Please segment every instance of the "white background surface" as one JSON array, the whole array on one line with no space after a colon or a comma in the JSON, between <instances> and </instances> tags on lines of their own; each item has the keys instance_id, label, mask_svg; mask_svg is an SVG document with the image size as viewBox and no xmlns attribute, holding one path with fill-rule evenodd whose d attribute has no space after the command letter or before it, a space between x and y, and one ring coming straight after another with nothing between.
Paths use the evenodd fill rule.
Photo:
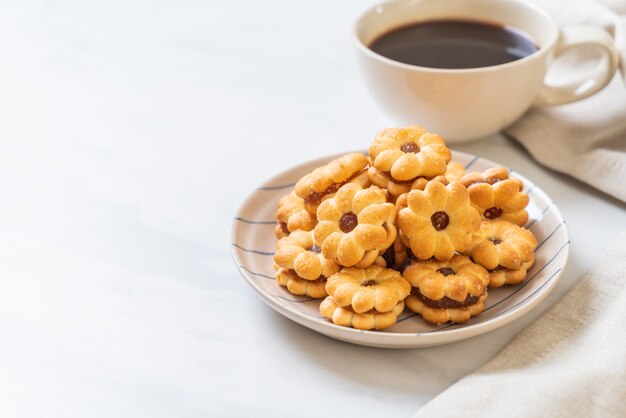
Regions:
<instances>
[{"instance_id":1,"label":"white background surface","mask_svg":"<svg viewBox=\"0 0 626 418\"><path fill-rule=\"evenodd\" d=\"M553 197L567 221L572 241L570 262L555 292L525 318L484 336L438 348L398 351L358 347L320 336L278 315L256 298L239 275L230 255L230 222L239 204L262 180L303 161L337 152L365 148L378 130L391 124L371 101L356 69L349 33L352 20L372 1L224 1L192 2L11 2L0 6L0 417L80 417L324 416L406 417L442 390L490 358L573 285L626 224L626 206L568 178L539 167L514 143L499 135L454 148L498 161L529 177Z\"/></svg>"}]
</instances>

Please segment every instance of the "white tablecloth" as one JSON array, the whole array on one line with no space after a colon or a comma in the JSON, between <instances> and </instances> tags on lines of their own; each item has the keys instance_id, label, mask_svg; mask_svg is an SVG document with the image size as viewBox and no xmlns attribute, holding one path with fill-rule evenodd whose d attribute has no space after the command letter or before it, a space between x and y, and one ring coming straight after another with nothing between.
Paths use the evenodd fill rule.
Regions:
<instances>
[{"instance_id":1,"label":"white tablecloth","mask_svg":"<svg viewBox=\"0 0 626 418\"><path fill-rule=\"evenodd\" d=\"M400 417L409 415L442 390L490 358L577 281L626 222L626 206L570 179L537 166L520 147L498 135L456 149L499 161L530 178L552 196L568 222L572 240L570 263L556 289L538 308L504 328L464 342L429 349L393 351L355 346L323 337L280 316L258 300L239 275L229 253L231 219L240 202L263 180L300 162L336 152L363 148L377 131L389 124L372 102L359 76L351 49L350 26L356 15L373 1L220 1L200 2L18 2L0 6L0 255L0 417L69 417L320 416Z\"/></svg>"}]
</instances>

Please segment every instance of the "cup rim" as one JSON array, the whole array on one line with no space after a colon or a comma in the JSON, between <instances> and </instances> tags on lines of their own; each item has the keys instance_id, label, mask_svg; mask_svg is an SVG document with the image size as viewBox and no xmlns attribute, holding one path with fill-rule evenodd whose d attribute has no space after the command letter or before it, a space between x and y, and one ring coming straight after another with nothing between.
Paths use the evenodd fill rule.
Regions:
<instances>
[{"instance_id":1,"label":"cup rim","mask_svg":"<svg viewBox=\"0 0 626 418\"><path fill-rule=\"evenodd\" d=\"M559 37L559 28L547 11L535 4L518 0L505 0L511 3L516 3L533 10L535 12L544 16L551 24L553 29L553 34L550 40L536 51L529 55L520 59L501 64L483 67L477 67L457 69L429 67L415 65L405 63L388 58L370 49L360 38L358 31L359 25L365 17L379 7L394 3L399 3L407 0L387 0L375 4L365 10L358 16L353 25L353 40L360 51L374 59L378 60L389 65L408 70L416 70L427 73L467 74L478 73L486 73L500 70L518 65L522 65L527 62L538 59L546 54L552 49Z\"/></svg>"}]
</instances>

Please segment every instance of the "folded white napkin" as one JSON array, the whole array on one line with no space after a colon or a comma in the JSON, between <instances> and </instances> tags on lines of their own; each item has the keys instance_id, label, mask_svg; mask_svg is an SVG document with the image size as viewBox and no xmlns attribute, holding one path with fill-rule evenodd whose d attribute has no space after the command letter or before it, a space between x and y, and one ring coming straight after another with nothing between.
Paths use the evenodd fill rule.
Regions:
<instances>
[{"instance_id":1,"label":"folded white napkin","mask_svg":"<svg viewBox=\"0 0 626 418\"><path fill-rule=\"evenodd\" d=\"M537 161L550 168L568 174L593 186L621 200L626 202L626 188L622 185L626 176L626 90L622 77L616 76L609 86L595 95L571 104L541 108L535 107L513 125L505 130L506 134L512 137L524 146ZM539 4L550 12L561 26L572 24L591 24L605 28L612 35L621 54L621 73L626 81L626 0L604 0L613 12L595 1L537 0ZM583 49L569 55L558 63L549 77L556 79L579 80L593 70L587 57L594 54L594 49Z\"/></svg>"},{"instance_id":2,"label":"folded white napkin","mask_svg":"<svg viewBox=\"0 0 626 418\"><path fill-rule=\"evenodd\" d=\"M624 275L624 263L626 259L626 231L623 231L610 246L597 265L560 301L545 314L516 337L504 350L482 367L453 385L421 409L413 418L439 417L626 417L626 279Z\"/></svg>"}]
</instances>

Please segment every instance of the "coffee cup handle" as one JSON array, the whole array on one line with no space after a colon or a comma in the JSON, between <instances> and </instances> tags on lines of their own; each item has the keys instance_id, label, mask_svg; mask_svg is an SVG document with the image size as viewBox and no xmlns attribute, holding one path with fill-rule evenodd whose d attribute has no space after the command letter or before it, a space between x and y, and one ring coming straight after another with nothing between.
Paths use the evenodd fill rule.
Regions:
<instances>
[{"instance_id":1,"label":"coffee cup handle","mask_svg":"<svg viewBox=\"0 0 626 418\"><path fill-rule=\"evenodd\" d=\"M583 46L596 46L601 48L605 51L608 62L603 71L582 80L558 87L548 85L544 83L534 104L540 106L563 104L576 101L587 97L597 92L606 86L614 76L619 63L619 56L612 39L607 32L599 28L591 26L572 26L561 29L560 37L554 50L554 59L572 48Z\"/></svg>"}]
</instances>

